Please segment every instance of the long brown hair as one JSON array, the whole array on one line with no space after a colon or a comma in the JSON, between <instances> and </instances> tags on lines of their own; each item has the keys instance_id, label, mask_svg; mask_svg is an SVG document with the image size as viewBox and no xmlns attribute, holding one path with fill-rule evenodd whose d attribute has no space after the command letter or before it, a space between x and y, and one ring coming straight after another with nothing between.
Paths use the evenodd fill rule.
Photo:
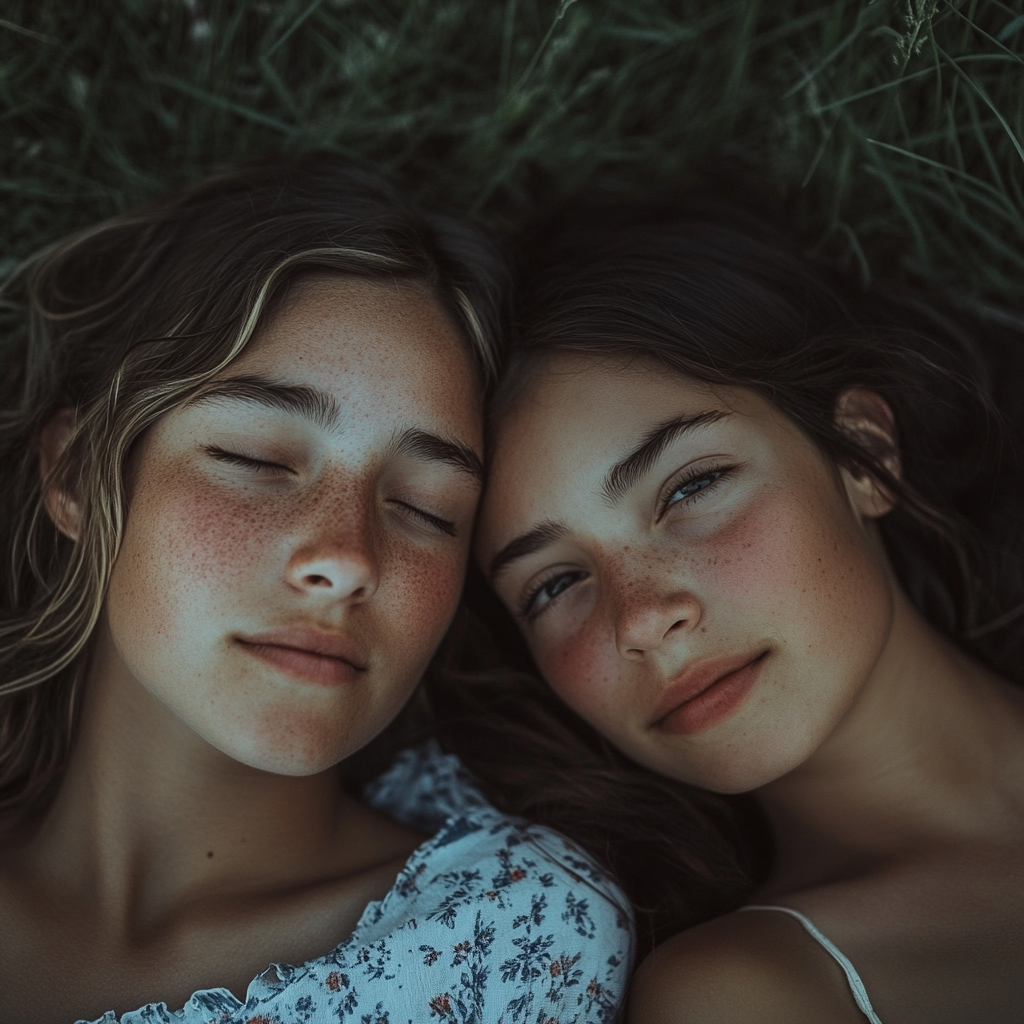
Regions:
<instances>
[{"instance_id":1,"label":"long brown hair","mask_svg":"<svg viewBox=\"0 0 1024 1024\"><path fill-rule=\"evenodd\" d=\"M497 418L553 352L602 353L645 362L705 383L750 388L780 409L836 464L873 477L896 499L895 507L879 524L898 579L924 616L949 637L1008 678L1024 683L1024 486L1020 384L1024 361L1024 338L1013 332L974 322L934 300L878 286L867 288L802 253L797 239L742 207L698 192L672 207L594 208L572 214L537 246L543 257L534 263L523 291L515 350L492 406ZM838 395L852 388L869 388L885 398L896 418L901 466L899 479L887 470L879 454L835 425Z\"/></svg>"},{"instance_id":2,"label":"long brown hair","mask_svg":"<svg viewBox=\"0 0 1024 1024\"><path fill-rule=\"evenodd\" d=\"M505 270L497 253L478 232L453 221L421 213L376 177L329 156L221 172L168 200L97 225L30 258L0 294L12 335L2 341L7 373L0 400L0 547L5 557L0 611L0 810L37 810L53 792L73 738L78 690L125 522L127 496L123 469L134 442L158 417L186 400L241 353L299 278L312 273L337 272L367 277L417 280L427 285L458 327L484 388L497 368ZM53 475L82 505L80 537L73 543L58 533L45 513L36 453L41 427L63 406L76 410L74 434Z\"/></svg>"},{"instance_id":3,"label":"long brown hair","mask_svg":"<svg viewBox=\"0 0 1024 1024\"><path fill-rule=\"evenodd\" d=\"M865 288L803 254L798 241L741 207L702 192L657 205L582 203L527 239L511 357L492 404L492 422L498 421L555 352L601 353L710 383L751 388L784 412L832 461L878 478L898 502L880 526L895 570L915 605L945 634L1010 679L1024 682L1024 464L1019 456L1024 339L988 329L910 295ZM642 946L744 903L771 866L772 836L751 797L725 797L672 782L631 763L551 696L519 643L520 681L484 672L476 690L449 689L440 697L461 725L446 732L446 740L508 809L553 824L589 847L616 873L639 912ZM898 426L903 476L895 480L875 454L835 428L834 409L843 390L873 388L892 406ZM480 588L474 603L509 652L518 646L511 620ZM516 762L507 751L512 737L523 751Z\"/></svg>"}]
</instances>

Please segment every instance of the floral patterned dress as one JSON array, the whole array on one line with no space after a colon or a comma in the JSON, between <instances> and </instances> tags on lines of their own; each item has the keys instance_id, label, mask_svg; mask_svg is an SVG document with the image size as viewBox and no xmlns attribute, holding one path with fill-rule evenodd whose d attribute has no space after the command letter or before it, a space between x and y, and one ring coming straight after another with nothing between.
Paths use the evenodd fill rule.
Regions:
<instances>
[{"instance_id":1,"label":"floral patterned dress","mask_svg":"<svg viewBox=\"0 0 1024 1024\"><path fill-rule=\"evenodd\" d=\"M327 954L300 966L274 964L250 983L244 1003L224 988L196 992L183 1009L172 1012L164 1003L153 1003L120 1017L120 1024L294 1024L341 1021L356 1024L608 1024L616 1020L629 974L633 937L627 900L583 851L555 832L500 813L486 802L458 761L433 743L403 752L391 769L368 787L364 801L410 826L435 833L412 854L384 899L368 904L351 936ZM119 1024L111 1010L92 1024Z\"/></svg>"}]
</instances>

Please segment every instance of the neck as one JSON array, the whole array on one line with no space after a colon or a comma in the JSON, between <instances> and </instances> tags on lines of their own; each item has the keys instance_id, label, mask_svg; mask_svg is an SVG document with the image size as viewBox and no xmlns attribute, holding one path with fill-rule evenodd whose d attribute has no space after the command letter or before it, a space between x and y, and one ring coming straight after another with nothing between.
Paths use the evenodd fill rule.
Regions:
<instances>
[{"instance_id":1,"label":"neck","mask_svg":"<svg viewBox=\"0 0 1024 1024\"><path fill-rule=\"evenodd\" d=\"M1024 705L1015 690L956 649L925 622L896 587L893 626L877 665L853 705L815 753L795 770L757 791L777 833L778 851L774 891L790 891L850 875L881 863L932 854L945 846L967 842L1005 842L1011 834L1018 842L1024 822Z\"/></svg>"},{"instance_id":2,"label":"neck","mask_svg":"<svg viewBox=\"0 0 1024 1024\"><path fill-rule=\"evenodd\" d=\"M74 892L94 893L98 911L129 931L165 918L184 902L209 891L227 895L251 888L269 889L297 881L300 874L326 858L361 806L343 795L334 769L306 777L278 775L246 766L215 749L140 685L106 644L100 643L87 681L78 735L61 789L34 840L33 862L55 883Z\"/></svg>"}]
</instances>

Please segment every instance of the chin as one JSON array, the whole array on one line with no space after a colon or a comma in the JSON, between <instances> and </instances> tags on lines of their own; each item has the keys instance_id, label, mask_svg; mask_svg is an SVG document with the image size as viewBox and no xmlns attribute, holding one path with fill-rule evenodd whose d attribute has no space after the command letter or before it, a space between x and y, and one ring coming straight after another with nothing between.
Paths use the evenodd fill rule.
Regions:
<instances>
[{"instance_id":1,"label":"chin","mask_svg":"<svg viewBox=\"0 0 1024 1024\"><path fill-rule=\"evenodd\" d=\"M745 763L719 766L704 770L696 777L692 777L682 780L716 793L730 795L752 792L780 777L786 771L776 772L764 766Z\"/></svg>"},{"instance_id":2,"label":"chin","mask_svg":"<svg viewBox=\"0 0 1024 1024\"><path fill-rule=\"evenodd\" d=\"M702 756L684 755L674 752L668 755L663 751L655 758L635 758L654 770L684 783L721 794L730 795L752 792L777 780L796 768L812 751L798 751L788 745L778 750L766 749L758 750L756 741L751 736L723 744L719 750L710 749L700 752Z\"/></svg>"},{"instance_id":3,"label":"chin","mask_svg":"<svg viewBox=\"0 0 1024 1024\"><path fill-rule=\"evenodd\" d=\"M304 777L318 774L331 768L343 760L351 752L346 750L315 750L283 744L272 747L261 747L257 744L246 744L227 749L221 748L222 752L241 764L254 769L272 774L296 777Z\"/></svg>"},{"instance_id":4,"label":"chin","mask_svg":"<svg viewBox=\"0 0 1024 1024\"><path fill-rule=\"evenodd\" d=\"M289 722L275 721L258 730L239 732L207 738L220 751L240 763L252 768L273 774L298 777L314 775L333 767L360 748L365 743L354 739L347 728L329 729L323 720L304 722L293 719Z\"/></svg>"},{"instance_id":5,"label":"chin","mask_svg":"<svg viewBox=\"0 0 1024 1024\"><path fill-rule=\"evenodd\" d=\"M301 751L275 750L263 752L254 752L253 756L234 758L249 767L271 774L294 777L307 777L321 773L337 765L348 754L326 755L320 757L310 756L308 752Z\"/></svg>"}]
</instances>

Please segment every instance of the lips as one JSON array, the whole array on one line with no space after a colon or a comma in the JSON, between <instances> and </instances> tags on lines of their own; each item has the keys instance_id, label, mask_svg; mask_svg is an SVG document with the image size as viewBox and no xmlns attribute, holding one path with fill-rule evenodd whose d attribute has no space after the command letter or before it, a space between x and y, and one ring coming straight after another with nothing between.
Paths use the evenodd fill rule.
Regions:
<instances>
[{"instance_id":1,"label":"lips","mask_svg":"<svg viewBox=\"0 0 1024 1024\"><path fill-rule=\"evenodd\" d=\"M351 641L333 634L306 628L291 628L244 636L238 636L234 639L246 652L302 681L327 686L342 685L353 681L366 671L365 657Z\"/></svg>"},{"instance_id":2,"label":"lips","mask_svg":"<svg viewBox=\"0 0 1024 1024\"><path fill-rule=\"evenodd\" d=\"M740 708L758 680L768 652L759 652L699 663L690 667L675 680L664 693L655 710L653 727L674 734L697 734L728 718Z\"/></svg>"}]
</instances>

